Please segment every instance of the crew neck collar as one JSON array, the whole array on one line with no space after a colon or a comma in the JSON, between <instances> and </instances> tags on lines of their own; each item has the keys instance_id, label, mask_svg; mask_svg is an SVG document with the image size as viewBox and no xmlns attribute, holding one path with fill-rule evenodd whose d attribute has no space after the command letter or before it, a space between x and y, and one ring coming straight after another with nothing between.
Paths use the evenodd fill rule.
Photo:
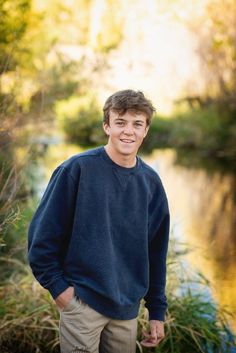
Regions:
<instances>
[{"instance_id":1,"label":"crew neck collar","mask_svg":"<svg viewBox=\"0 0 236 353\"><path fill-rule=\"evenodd\" d=\"M125 167L118 164L111 159L106 150L104 146L102 146L101 149L101 154L102 158L112 166L120 170L120 171L127 172L135 172L139 169L140 165L140 159L137 155L136 158L136 163L134 167Z\"/></svg>"}]
</instances>

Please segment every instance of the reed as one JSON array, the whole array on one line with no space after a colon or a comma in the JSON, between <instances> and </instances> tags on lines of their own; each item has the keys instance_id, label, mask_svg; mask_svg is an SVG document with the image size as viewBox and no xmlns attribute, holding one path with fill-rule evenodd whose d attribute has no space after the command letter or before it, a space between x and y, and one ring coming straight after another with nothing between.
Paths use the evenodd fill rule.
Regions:
<instances>
[{"instance_id":1,"label":"reed","mask_svg":"<svg viewBox=\"0 0 236 353\"><path fill-rule=\"evenodd\" d=\"M229 353L236 344L235 338L229 328L228 323L229 314L225 309L220 309L209 295L210 289L209 281L200 273L192 273L183 269L183 264L180 259L187 250L183 250L173 257L173 251L168 261L168 278L167 291L169 306L167 313L165 325L166 338L152 351L166 353ZM23 353L41 352L46 353L59 353L58 329L59 313L48 292L40 287L34 279L28 266L19 260L7 257L1 257L1 264L9 265L12 269L12 275L0 284L0 352ZM142 329L147 327L148 323L147 313L142 300L138 321L138 331L137 352L151 352L141 347L140 342Z\"/></svg>"},{"instance_id":2,"label":"reed","mask_svg":"<svg viewBox=\"0 0 236 353\"><path fill-rule=\"evenodd\" d=\"M40 352L59 352L58 329L59 314L48 293L40 287L32 277L31 273L27 265L23 264L18 260L13 260L2 258L1 262L9 263L11 267L19 268L12 273L11 277L1 284L0 289L0 351L23 353Z\"/></svg>"},{"instance_id":3,"label":"reed","mask_svg":"<svg viewBox=\"0 0 236 353\"><path fill-rule=\"evenodd\" d=\"M189 245L177 243L175 241L171 241L169 249L168 268L167 294L168 300L168 307L165 324L165 339L152 351L158 353L227 353L232 352L236 345L236 339L229 327L229 320L231 313L225 308L220 308L213 299L211 293L211 285L208 279L201 273L191 268L185 259L185 255L192 250ZM139 323L138 340L141 340L142 330L148 328L148 314L142 301L139 316ZM149 351L138 344L139 352L148 353Z\"/></svg>"}]
</instances>

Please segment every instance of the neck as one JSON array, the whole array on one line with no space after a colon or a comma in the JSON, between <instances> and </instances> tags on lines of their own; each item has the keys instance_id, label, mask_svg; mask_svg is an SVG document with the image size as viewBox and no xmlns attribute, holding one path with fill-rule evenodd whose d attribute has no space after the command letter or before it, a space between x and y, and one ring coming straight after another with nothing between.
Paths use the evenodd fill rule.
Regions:
<instances>
[{"instance_id":1,"label":"neck","mask_svg":"<svg viewBox=\"0 0 236 353\"><path fill-rule=\"evenodd\" d=\"M136 155L131 155L133 156L127 155L121 155L117 156L109 145L108 144L104 146L104 147L108 155L112 160L114 162L119 165L123 167L130 168L135 167L136 163Z\"/></svg>"}]
</instances>

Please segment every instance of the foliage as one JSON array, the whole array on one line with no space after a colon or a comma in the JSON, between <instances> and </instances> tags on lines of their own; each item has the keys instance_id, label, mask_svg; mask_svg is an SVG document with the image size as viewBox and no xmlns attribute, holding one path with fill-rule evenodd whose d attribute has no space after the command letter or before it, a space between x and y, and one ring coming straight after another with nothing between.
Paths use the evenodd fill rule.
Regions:
<instances>
[{"instance_id":1,"label":"foliage","mask_svg":"<svg viewBox=\"0 0 236 353\"><path fill-rule=\"evenodd\" d=\"M141 151L147 153L151 152L153 149L158 148L163 148L167 147L171 145L171 133L173 125L173 119L158 116L154 116L152 120L148 134L144 141L142 146L141 147Z\"/></svg>"},{"instance_id":2,"label":"foliage","mask_svg":"<svg viewBox=\"0 0 236 353\"><path fill-rule=\"evenodd\" d=\"M212 155L218 157L223 157L231 159L235 156L236 148L235 140L236 134L236 125L228 123L228 116L227 112L220 112L213 106L200 110L195 110L187 114L181 116L177 118L175 126L179 131L180 141L178 137L176 142L178 146L187 146L207 151L209 155ZM184 135L184 129L188 129L187 134ZM173 136L177 131L173 130ZM182 134L182 140L180 139Z\"/></svg>"},{"instance_id":3,"label":"foliage","mask_svg":"<svg viewBox=\"0 0 236 353\"><path fill-rule=\"evenodd\" d=\"M230 352L236 343L227 325L227 319L228 315L223 310L219 311L214 303L203 298L200 294L189 291L189 292L181 296L170 295L168 301L169 305L165 325L165 331L166 337L155 350L155 352L170 353L176 353L189 352L194 353L219 352L223 353ZM142 336L141 332L148 327L147 313L144 308L141 307L139 318L139 332L138 339L141 340ZM139 347L141 352L147 352L147 349Z\"/></svg>"},{"instance_id":4,"label":"foliage","mask_svg":"<svg viewBox=\"0 0 236 353\"><path fill-rule=\"evenodd\" d=\"M168 147L202 152L206 156L211 156L227 160L233 160L236 153L236 124L232 123L231 117L230 117L228 112L219 112L217 106L212 105L203 109L201 108L197 108L183 112L176 113L174 117L168 118L155 117L143 146L143 150L149 152L155 148L159 148Z\"/></svg>"},{"instance_id":5,"label":"foliage","mask_svg":"<svg viewBox=\"0 0 236 353\"><path fill-rule=\"evenodd\" d=\"M102 119L100 115L100 111L97 103L94 97L90 95L85 95L76 97L74 95L67 100L58 101L55 106L56 115L61 126L65 133L68 140L73 143L76 143L82 146L91 146L99 144L104 141L104 134L102 128Z\"/></svg>"},{"instance_id":6,"label":"foliage","mask_svg":"<svg viewBox=\"0 0 236 353\"><path fill-rule=\"evenodd\" d=\"M59 0L53 0L47 3L33 0L1 0L0 5L0 12L1 18L0 31L0 109L1 131L5 134L10 134L16 146L25 145L37 134L50 134L54 130L55 114L54 106L56 102L83 95L92 84L93 74L98 72L105 67L108 52L118 46L122 38L122 17L116 1L106 0L101 7L96 2L81 0L66 2ZM92 145L101 142L104 137L99 124L93 117L90 124L80 119L82 130L78 137L82 143ZM72 141L79 142L73 131L75 124L69 129L69 121L66 125L66 134L73 133ZM95 115L96 105L91 104L92 111L91 116ZM109 15L113 12L112 21ZM87 126L89 131L85 131Z\"/></svg>"},{"instance_id":7,"label":"foliage","mask_svg":"<svg viewBox=\"0 0 236 353\"><path fill-rule=\"evenodd\" d=\"M6 245L4 241L4 236L7 231L9 226L15 223L16 220L18 219L19 213L14 199L17 191L17 183L16 181L17 177L13 167L9 174L7 179L5 180L3 172L0 172L0 247Z\"/></svg>"},{"instance_id":8,"label":"foliage","mask_svg":"<svg viewBox=\"0 0 236 353\"><path fill-rule=\"evenodd\" d=\"M205 79L205 92L198 96L183 97L179 102L187 102L189 106L189 111L182 114L177 114L177 118L174 124L174 128L170 133L174 137L170 142L175 146L180 147L195 148L206 151L206 154L231 160L234 159L236 151L236 88L236 31L235 27L236 17L236 2L233 0L210 0L207 5L205 15L207 19L202 26L202 18L195 22L189 24L193 31L198 34L198 51L202 65L202 69Z\"/></svg>"},{"instance_id":9,"label":"foliage","mask_svg":"<svg viewBox=\"0 0 236 353\"><path fill-rule=\"evenodd\" d=\"M0 342L1 352L8 351L20 353L27 352L58 352L58 312L50 299L48 294L40 288L36 283L32 281L32 277L27 266L23 265L20 261L7 259L6 263L14 264L16 269L7 281L2 283L0 287ZM4 263L4 258L1 258L1 263Z\"/></svg>"},{"instance_id":10,"label":"foliage","mask_svg":"<svg viewBox=\"0 0 236 353\"><path fill-rule=\"evenodd\" d=\"M100 16L100 24L99 28L96 33L95 50L102 51L106 53L115 48L119 45L123 38L123 29L124 15L121 11L121 2L116 0L107 0L106 5L104 9ZM113 14L113 16L110 15Z\"/></svg>"},{"instance_id":11,"label":"foliage","mask_svg":"<svg viewBox=\"0 0 236 353\"><path fill-rule=\"evenodd\" d=\"M1 118L6 120L7 117L12 120L17 121L18 124L24 122L22 111L29 110L30 100L34 93L39 89L41 85L37 76L40 68L40 64L44 61L51 44L50 38L47 37L43 25L43 17L42 13L36 12L32 4L32 0L3 0L0 5L1 19L0 51L1 55L0 70L0 78L1 82L0 91L0 110ZM11 114L8 114L10 108Z\"/></svg>"},{"instance_id":12,"label":"foliage","mask_svg":"<svg viewBox=\"0 0 236 353\"><path fill-rule=\"evenodd\" d=\"M19 59L18 54L19 44L24 34L27 29L28 23L28 17L30 14L31 0L18 0L14 1L8 0L1 0L0 5L0 15L1 19L0 26L0 59L1 57L0 66L0 75L4 72L16 68Z\"/></svg>"},{"instance_id":13,"label":"foliage","mask_svg":"<svg viewBox=\"0 0 236 353\"><path fill-rule=\"evenodd\" d=\"M210 283L203 275L190 268L184 260L185 255L192 249L185 244L177 243L171 240L168 261L168 280L167 287L168 307L165 325L165 339L152 351L166 353L180 353L184 352L199 353L223 353L230 352L236 343L236 337L233 336L229 328L227 321L230 316L226 309L219 309L211 297ZM148 328L148 316L143 301L140 309L138 338L141 339L142 334L142 330ZM145 353L148 349L142 348L139 344L139 351Z\"/></svg>"},{"instance_id":14,"label":"foliage","mask_svg":"<svg viewBox=\"0 0 236 353\"><path fill-rule=\"evenodd\" d=\"M0 131L0 192L0 250L1 252L1 247L5 246L4 235L7 231L8 227L15 222L18 217L18 213L17 208L15 203L15 199L18 189L17 176L17 172L14 166L14 156L10 136L6 133Z\"/></svg>"},{"instance_id":15,"label":"foliage","mask_svg":"<svg viewBox=\"0 0 236 353\"><path fill-rule=\"evenodd\" d=\"M235 101L236 95L236 33L235 25L236 21L236 4L234 0L214 0L209 2L207 9L207 14L208 20L204 26L204 32L200 30L200 35L201 43L199 43L199 50L203 63L205 63L205 68L207 75L207 88L208 94L216 98L216 99L221 106L223 105L225 110L236 111L236 105Z\"/></svg>"},{"instance_id":16,"label":"foliage","mask_svg":"<svg viewBox=\"0 0 236 353\"><path fill-rule=\"evenodd\" d=\"M207 4L204 16L194 20L187 21L188 25L197 36L198 42L198 52L200 59L202 72L204 76L205 86L205 91L197 95L186 95L176 101L177 110L168 119L156 118L150 131L148 141L145 142L149 151L154 147L173 147L179 149L185 149L198 151L204 156L220 158L225 161L230 161L235 160L236 148L236 34L236 2L233 0L210 0Z\"/></svg>"},{"instance_id":17,"label":"foliage","mask_svg":"<svg viewBox=\"0 0 236 353\"><path fill-rule=\"evenodd\" d=\"M235 342L227 324L228 313L224 310L220 310L206 292L209 291L209 282L200 274L186 272L186 268L180 260L189 250L185 248L181 250L175 244L171 243L168 265L168 279L167 290L169 306L165 325L166 337L154 352L171 353L179 353L186 352L197 353L228 352ZM42 288L33 278L27 265L12 257L0 257L1 265L8 266L12 269L10 273L1 283L0 290L0 343L1 351L22 352L33 352L57 353L59 349L58 331L59 313L48 292ZM147 312L142 302L139 315L138 338L137 346L139 351L147 352L140 347L141 331L148 325Z\"/></svg>"}]
</instances>

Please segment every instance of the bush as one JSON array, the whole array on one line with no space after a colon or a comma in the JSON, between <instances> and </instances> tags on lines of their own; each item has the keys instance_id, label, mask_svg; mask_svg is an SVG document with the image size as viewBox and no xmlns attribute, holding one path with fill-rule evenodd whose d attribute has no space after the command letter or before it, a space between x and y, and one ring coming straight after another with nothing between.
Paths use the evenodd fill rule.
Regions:
<instances>
[{"instance_id":1,"label":"bush","mask_svg":"<svg viewBox=\"0 0 236 353\"><path fill-rule=\"evenodd\" d=\"M221 119L217 111L212 107L207 108L209 109L193 110L188 112L182 115L178 115L175 121L174 128L172 131L172 141L174 145L177 145L177 147L190 147L198 149L205 149L211 151L219 149L223 142L222 139L222 133L223 127Z\"/></svg>"},{"instance_id":2,"label":"bush","mask_svg":"<svg viewBox=\"0 0 236 353\"><path fill-rule=\"evenodd\" d=\"M151 125L147 138L146 138L142 147L142 151L149 152L156 148L167 148L186 149L194 151L204 152L205 155L223 158L230 160L235 159L236 149L236 125L235 120L229 112L220 111L215 105L213 105L203 108L198 108L175 114L175 116L168 118L159 117L155 116Z\"/></svg>"},{"instance_id":3,"label":"bush","mask_svg":"<svg viewBox=\"0 0 236 353\"><path fill-rule=\"evenodd\" d=\"M57 101L55 108L56 116L58 120L61 127L66 135L67 141L78 144L82 146L95 146L105 142L105 135L102 128L102 119L99 107L94 97L88 95L86 96L78 96L80 97L73 96L66 100Z\"/></svg>"},{"instance_id":4,"label":"bush","mask_svg":"<svg viewBox=\"0 0 236 353\"><path fill-rule=\"evenodd\" d=\"M167 293L168 301L168 307L165 325L165 332L166 336L164 340L160 342L159 346L154 349L155 353L221 353L232 352L232 348L236 346L236 340L229 328L228 319L230 316L226 309L219 309L211 296L210 282L201 274L194 271L183 261L184 255L190 251L190 248L183 247L171 241L169 249ZM138 339L141 340L141 333L143 329L147 328L148 324L147 310L144 307L144 302L142 302L139 317L139 322ZM142 348L139 344L139 352L148 353L148 349Z\"/></svg>"},{"instance_id":5,"label":"bush","mask_svg":"<svg viewBox=\"0 0 236 353\"><path fill-rule=\"evenodd\" d=\"M145 153L150 152L154 149L159 148L164 148L169 146L170 144L170 140L173 122L173 120L171 119L155 116L154 117L150 126L147 137L144 139L144 143L141 147L141 151L144 151Z\"/></svg>"},{"instance_id":6,"label":"bush","mask_svg":"<svg viewBox=\"0 0 236 353\"><path fill-rule=\"evenodd\" d=\"M16 260L11 260L8 258L5 263L10 263L11 268L15 264L15 270L7 280L1 284L0 289L0 352L22 353L41 352L47 353L59 352L58 325L59 314L48 293L39 286L33 279L27 266ZM1 261L3 264L4 260L2 257Z\"/></svg>"}]
</instances>

